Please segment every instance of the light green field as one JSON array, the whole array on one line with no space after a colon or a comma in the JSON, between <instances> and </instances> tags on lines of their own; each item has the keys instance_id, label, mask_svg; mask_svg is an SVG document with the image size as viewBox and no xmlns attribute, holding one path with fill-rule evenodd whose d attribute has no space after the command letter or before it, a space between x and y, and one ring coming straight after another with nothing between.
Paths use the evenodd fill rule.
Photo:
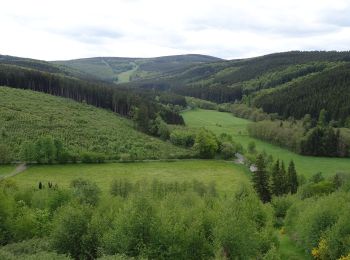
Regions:
<instances>
[{"instance_id":1,"label":"light green field","mask_svg":"<svg viewBox=\"0 0 350 260\"><path fill-rule=\"evenodd\" d=\"M3 176L10 174L15 168L15 166L11 165L4 165L6 166L1 166L0 169L0 177Z\"/></svg>"},{"instance_id":2,"label":"light green field","mask_svg":"<svg viewBox=\"0 0 350 260\"><path fill-rule=\"evenodd\" d=\"M19 187L36 187L40 181L44 183L51 182L56 183L60 186L67 187L73 179L81 177L96 182L99 187L104 191L108 191L111 183L114 179L118 179L125 178L132 182L145 179L151 181L155 179L166 182L175 181L181 182L186 181L191 181L195 179L204 183L208 183L215 181L218 192L228 193L244 183L249 181L249 176L246 169L242 166L230 162L222 161L200 160L184 160L186 161L164 162L150 162L128 163L85 164L51 165L31 166L24 172L12 178L16 182Z\"/></svg>"},{"instance_id":3,"label":"light green field","mask_svg":"<svg viewBox=\"0 0 350 260\"><path fill-rule=\"evenodd\" d=\"M118 82L116 83L125 83L130 81L130 76L138 69L138 65L135 64L137 63L132 62L133 66L134 67L130 70L123 72L119 73L118 76Z\"/></svg>"},{"instance_id":4,"label":"light green field","mask_svg":"<svg viewBox=\"0 0 350 260\"><path fill-rule=\"evenodd\" d=\"M329 176L338 172L346 172L350 173L350 159L338 158L327 158L303 156L299 155L287 150L260 140L250 137L247 132L246 127L251 121L239 118L238 118L229 113L220 112L213 110L206 110L199 109L195 110L191 110L187 111L182 114L184 118L186 125L190 127L204 127L212 131L216 134L227 133L233 136L234 140L247 147L249 142L254 141L258 150L261 151L265 150L269 154L270 154L275 158L283 159L286 163L293 159L296 165L297 171L301 174L308 176L321 171L325 176Z\"/></svg>"}]
</instances>

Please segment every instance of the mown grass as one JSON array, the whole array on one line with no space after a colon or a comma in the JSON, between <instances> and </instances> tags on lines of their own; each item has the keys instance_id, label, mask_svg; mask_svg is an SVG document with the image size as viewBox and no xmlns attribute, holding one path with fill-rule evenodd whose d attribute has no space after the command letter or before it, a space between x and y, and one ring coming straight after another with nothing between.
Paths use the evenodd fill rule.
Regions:
<instances>
[{"instance_id":1,"label":"mown grass","mask_svg":"<svg viewBox=\"0 0 350 260\"><path fill-rule=\"evenodd\" d=\"M48 165L43 165L31 166L24 172L12 178L20 188L31 187L37 187L40 181L45 184L49 181L57 184L62 187L68 187L72 180L78 178L84 178L96 182L99 187L105 192L109 191L111 183L114 179L126 179L132 182L143 180L151 181L155 179L166 182L171 182L176 181L181 182L186 181L190 182L195 179L204 183L208 184L214 181L219 192L225 193L229 193L243 184L249 182L249 175L246 169L240 165L236 165L232 162L207 160L182 160L184 161L162 162L145 162L123 163L87 164Z\"/></svg>"},{"instance_id":2,"label":"mown grass","mask_svg":"<svg viewBox=\"0 0 350 260\"><path fill-rule=\"evenodd\" d=\"M339 172L343 172L350 173L350 158L329 158L305 156L298 155L288 150L268 143L251 137L247 133L246 127L251 121L239 118L238 118L229 113L220 112L213 110L196 109L187 111L182 114L184 118L186 125L190 127L204 127L212 131L216 134L227 133L233 136L234 140L240 143L245 147L252 141L256 143L257 150L261 151L265 150L269 154L271 154L274 158L278 158L287 162L294 160L298 172L305 175L307 177L318 172L322 172L325 176L329 176Z\"/></svg>"}]
</instances>

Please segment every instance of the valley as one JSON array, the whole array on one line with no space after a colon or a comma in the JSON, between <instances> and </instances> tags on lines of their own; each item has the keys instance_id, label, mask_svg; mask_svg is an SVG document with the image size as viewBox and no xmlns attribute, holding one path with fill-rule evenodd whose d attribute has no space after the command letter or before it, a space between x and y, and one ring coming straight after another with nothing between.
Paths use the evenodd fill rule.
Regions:
<instances>
[{"instance_id":1,"label":"valley","mask_svg":"<svg viewBox=\"0 0 350 260\"><path fill-rule=\"evenodd\" d=\"M203 55L183 55L152 58L122 58L106 57L50 62L0 55L0 119L0 219L0 259L22 259L256 259L337 259L348 256L350 248L347 243L339 244L335 241L346 241L349 209L350 159L347 100L334 90L348 88L346 52L287 52L240 60L225 60ZM317 86L332 94L332 102L325 100L321 106L319 102L313 102L301 109L296 105L286 107L284 101L275 107L276 98L296 104L299 95L304 95L305 86L309 86L307 100L324 99ZM19 173L10 177L18 164L27 166ZM291 147L289 140L294 137L295 152L282 147ZM245 158L244 164L237 164L236 153ZM339 109L332 104L339 101ZM303 152L315 156L304 156Z\"/></svg>"}]
</instances>

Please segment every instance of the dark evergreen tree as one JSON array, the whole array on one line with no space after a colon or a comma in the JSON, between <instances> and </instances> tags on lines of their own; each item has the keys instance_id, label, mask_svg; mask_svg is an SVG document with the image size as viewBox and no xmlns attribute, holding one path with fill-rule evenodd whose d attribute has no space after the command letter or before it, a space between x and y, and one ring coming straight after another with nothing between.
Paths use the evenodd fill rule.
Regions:
<instances>
[{"instance_id":1,"label":"dark evergreen tree","mask_svg":"<svg viewBox=\"0 0 350 260\"><path fill-rule=\"evenodd\" d=\"M277 196L281 195L280 189L281 187L280 170L280 165L279 160L277 160L273 167L272 172L272 184L271 182L272 193Z\"/></svg>"},{"instance_id":2,"label":"dark evergreen tree","mask_svg":"<svg viewBox=\"0 0 350 260\"><path fill-rule=\"evenodd\" d=\"M286 171L284 162L283 160L281 164L279 176L281 185L280 190L280 195L287 194L289 189L289 184L288 186L289 181L288 180Z\"/></svg>"},{"instance_id":3,"label":"dark evergreen tree","mask_svg":"<svg viewBox=\"0 0 350 260\"><path fill-rule=\"evenodd\" d=\"M260 198L264 203L272 201L271 200L271 194L269 184L269 179L268 175L266 171L266 165L262 154L259 154L256 161L256 165L257 169L253 174L253 179L252 177L254 187Z\"/></svg>"},{"instance_id":4,"label":"dark evergreen tree","mask_svg":"<svg viewBox=\"0 0 350 260\"><path fill-rule=\"evenodd\" d=\"M299 185L296 171L295 166L293 161L294 160L290 161L288 168L288 172L289 186L289 192L291 192L293 194L297 192L298 186Z\"/></svg>"}]
</instances>

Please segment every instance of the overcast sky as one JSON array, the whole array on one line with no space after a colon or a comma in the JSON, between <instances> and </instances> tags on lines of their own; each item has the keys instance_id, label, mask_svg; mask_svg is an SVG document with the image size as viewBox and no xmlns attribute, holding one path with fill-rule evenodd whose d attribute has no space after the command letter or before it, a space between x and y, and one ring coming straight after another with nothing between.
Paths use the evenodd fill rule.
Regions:
<instances>
[{"instance_id":1,"label":"overcast sky","mask_svg":"<svg viewBox=\"0 0 350 260\"><path fill-rule=\"evenodd\" d=\"M95 0L0 0L0 54L4 54L48 60L71 59L82 57L107 56L136 57L147 57L191 53L205 54L229 59L255 56L275 52L294 50L350 50L350 0L197 0Z\"/></svg>"}]
</instances>

